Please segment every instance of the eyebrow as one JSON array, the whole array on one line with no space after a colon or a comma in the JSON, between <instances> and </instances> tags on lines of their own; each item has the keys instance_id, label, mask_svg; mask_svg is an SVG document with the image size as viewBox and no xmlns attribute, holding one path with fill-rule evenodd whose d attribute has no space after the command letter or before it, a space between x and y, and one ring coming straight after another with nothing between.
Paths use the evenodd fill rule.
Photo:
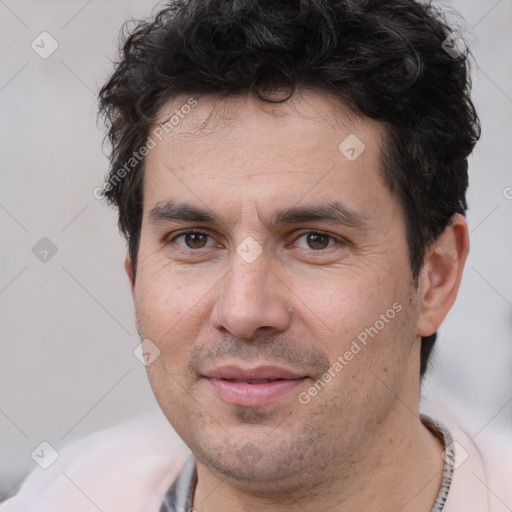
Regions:
<instances>
[{"instance_id":1,"label":"eyebrow","mask_svg":"<svg viewBox=\"0 0 512 512\"><path fill-rule=\"evenodd\" d=\"M369 220L367 216L350 208L337 200L332 203L317 205L309 205L274 211L263 221L268 229L284 224L294 224L312 222L325 222L361 230L369 229ZM148 224L155 225L170 222L199 222L217 225L226 226L225 222L211 210L185 202L165 201L156 204L149 213Z\"/></svg>"}]
</instances>

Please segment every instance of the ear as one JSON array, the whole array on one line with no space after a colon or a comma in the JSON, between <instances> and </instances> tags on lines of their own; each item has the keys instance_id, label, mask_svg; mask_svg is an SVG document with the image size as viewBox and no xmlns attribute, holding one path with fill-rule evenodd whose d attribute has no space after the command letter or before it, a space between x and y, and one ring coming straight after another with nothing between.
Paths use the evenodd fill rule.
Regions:
<instances>
[{"instance_id":1,"label":"ear","mask_svg":"<svg viewBox=\"0 0 512 512\"><path fill-rule=\"evenodd\" d=\"M419 317L417 327L417 335L424 337L429 336L437 330L455 301L462 276L464 266L469 250L469 239L467 222L463 215L457 213L452 218L450 223L427 251L418 283Z\"/></svg>"},{"instance_id":2,"label":"ear","mask_svg":"<svg viewBox=\"0 0 512 512\"><path fill-rule=\"evenodd\" d=\"M129 279L131 288L132 298L136 298L134 296L135 291L134 290L135 283L134 278L134 272L130 256L127 254L124 261L124 268L127 275Z\"/></svg>"}]
</instances>

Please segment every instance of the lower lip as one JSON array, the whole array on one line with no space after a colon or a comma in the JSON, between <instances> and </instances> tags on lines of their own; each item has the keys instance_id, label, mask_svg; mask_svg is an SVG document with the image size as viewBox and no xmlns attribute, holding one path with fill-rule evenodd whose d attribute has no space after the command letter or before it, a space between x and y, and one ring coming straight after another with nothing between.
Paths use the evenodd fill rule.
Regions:
<instances>
[{"instance_id":1,"label":"lower lip","mask_svg":"<svg viewBox=\"0 0 512 512\"><path fill-rule=\"evenodd\" d=\"M209 378L208 380L223 401L235 405L253 407L269 404L285 394L295 390L303 384L306 378L296 379L271 381L266 383L256 384L250 384L246 382L237 382L214 378Z\"/></svg>"}]
</instances>

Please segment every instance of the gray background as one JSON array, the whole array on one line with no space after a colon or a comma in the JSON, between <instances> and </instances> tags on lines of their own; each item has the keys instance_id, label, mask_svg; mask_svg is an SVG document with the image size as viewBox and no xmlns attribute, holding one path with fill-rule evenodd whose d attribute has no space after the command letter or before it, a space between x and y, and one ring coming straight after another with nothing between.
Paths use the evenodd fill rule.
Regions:
<instances>
[{"instance_id":1,"label":"gray background","mask_svg":"<svg viewBox=\"0 0 512 512\"><path fill-rule=\"evenodd\" d=\"M122 267L126 244L118 235L115 212L92 196L93 189L100 185L108 164L102 149L103 135L96 122L96 92L111 70L121 24L129 18L150 16L154 1L42 1L0 0L1 65L0 69L1 153L0 224L1 228L0 301L2 356L0 360L0 499L15 491L19 482L34 465L29 453L44 439L58 448L72 440L157 408L142 365L132 354L138 343L128 283ZM512 429L512 345L511 334L512 300L512 199L511 147L512 91L512 0L462 0L450 3L466 18L461 28L471 45L479 67L474 67L474 99L483 124L483 137L470 161L469 222L471 234L471 250L457 301L441 329L433 371L423 389L425 408L441 403L463 417L473 433L486 429ZM60 46L48 59L42 59L30 46L43 30L49 32ZM57 254L42 263L31 250L45 236L57 247Z\"/></svg>"}]
</instances>

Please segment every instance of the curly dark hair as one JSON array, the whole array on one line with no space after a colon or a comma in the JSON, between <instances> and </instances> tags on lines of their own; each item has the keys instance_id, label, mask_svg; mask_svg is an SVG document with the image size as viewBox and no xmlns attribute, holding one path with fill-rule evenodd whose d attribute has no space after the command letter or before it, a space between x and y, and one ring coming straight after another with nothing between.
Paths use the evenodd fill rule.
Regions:
<instances>
[{"instance_id":1,"label":"curly dark hair","mask_svg":"<svg viewBox=\"0 0 512 512\"><path fill-rule=\"evenodd\" d=\"M142 217L144 158L137 160L129 172L119 173L137 149L143 146L159 111L164 104L178 95L216 94L222 96L249 94L267 103L286 102L298 87L307 86L333 93L355 113L382 122L385 131L381 173L390 191L397 199L404 217L412 276L416 287L426 251L449 223L455 213L465 214L467 207L465 195L468 184L467 159L480 135L480 124L470 97L469 52L465 46L458 52L447 52L457 39L442 13L430 4L403 0L177 0L171 2L150 20L139 22L129 34L125 26L124 39L114 73L99 92L100 113L105 119L111 144L110 171L102 194L119 210L119 228L126 238L135 276ZM422 337L420 374L423 378L436 336ZM284 96L276 99L275 92L285 90Z\"/></svg>"}]
</instances>

